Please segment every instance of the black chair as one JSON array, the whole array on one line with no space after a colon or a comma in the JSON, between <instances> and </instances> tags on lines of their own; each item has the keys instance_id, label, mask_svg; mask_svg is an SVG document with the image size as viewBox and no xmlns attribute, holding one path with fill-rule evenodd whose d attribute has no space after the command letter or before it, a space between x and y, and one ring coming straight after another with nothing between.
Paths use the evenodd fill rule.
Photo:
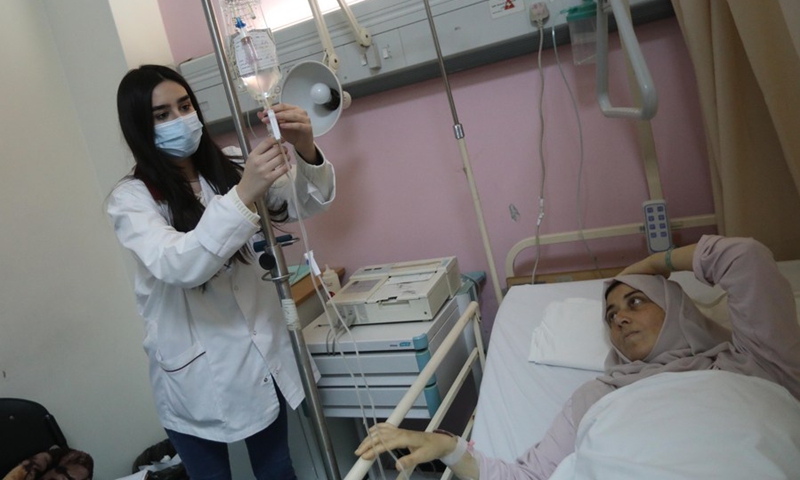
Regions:
<instances>
[{"instance_id":1,"label":"black chair","mask_svg":"<svg viewBox=\"0 0 800 480\"><path fill-rule=\"evenodd\" d=\"M44 451L55 445L65 448L68 447L66 440L54 417L41 404L28 400L12 398L0 398L0 479L20 463L31 456Z\"/></svg>"}]
</instances>

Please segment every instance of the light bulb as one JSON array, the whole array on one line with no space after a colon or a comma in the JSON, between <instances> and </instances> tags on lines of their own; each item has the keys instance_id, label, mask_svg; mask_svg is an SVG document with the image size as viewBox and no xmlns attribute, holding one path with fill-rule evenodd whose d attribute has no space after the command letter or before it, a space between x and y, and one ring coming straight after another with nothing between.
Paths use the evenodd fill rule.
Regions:
<instances>
[{"instance_id":1,"label":"light bulb","mask_svg":"<svg viewBox=\"0 0 800 480\"><path fill-rule=\"evenodd\" d=\"M323 105L327 103L331 100L331 90L328 86L323 83L317 83L312 86L310 94L312 100L315 104L319 105Z\"/></svg>"}]
</instances>

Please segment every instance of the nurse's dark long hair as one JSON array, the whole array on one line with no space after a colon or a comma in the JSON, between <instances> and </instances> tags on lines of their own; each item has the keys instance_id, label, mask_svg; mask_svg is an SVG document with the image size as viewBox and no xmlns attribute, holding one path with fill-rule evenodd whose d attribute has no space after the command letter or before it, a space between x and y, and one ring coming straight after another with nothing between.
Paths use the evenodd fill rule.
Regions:
<instances>
[{"instance_id":1,"label":"nurse's dark long hair","mask_svg":"<svg viewBox=\"0 0 800 480\"><path fill-rule=\"evenodd\" d=\"M168 67L157 65L143 65L128 72L121 81L117 93L117 109L122 132L135 160L136 164L131 176L144 182L155 200L166 203L169 208L171 225L180 232L189 232L195 228L203 213L204 207L196 197L188 181L177 164L155 147L154 120L152 110L152 93L156 86L166 80L174 81L185 88L203 126L203 132L198 149L191 157L194 166L218 194L225 194L239 182L242 172L242 167L231 161L214 142L203 121L196 97L190 86L180 74ZM272 221L282 222L287 219L287 206L285 202L277 209L268 211ZM235 255L235 259L246 262L249 256L246 245Z\"/></svg>"}]
</instances>

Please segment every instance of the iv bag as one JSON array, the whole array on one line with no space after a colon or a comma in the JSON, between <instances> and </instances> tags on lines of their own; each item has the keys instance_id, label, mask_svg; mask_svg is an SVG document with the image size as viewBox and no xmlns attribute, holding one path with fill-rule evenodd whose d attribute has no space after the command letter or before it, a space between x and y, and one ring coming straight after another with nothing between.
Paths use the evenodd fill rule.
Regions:
<instances>
[{"instance_id":1,"label":"iv bag","mask_svg":"<svg viewBox=\"0 0 800 480\"><path fill-rule=\"evenodd\" d=\"M273 33L267 24L261 11L259 0L224 0L225 23L227 43L227 57L239 91L246 91L263 107L269 107L279 97L281 74Z\"/></svg>"}]
</instances>

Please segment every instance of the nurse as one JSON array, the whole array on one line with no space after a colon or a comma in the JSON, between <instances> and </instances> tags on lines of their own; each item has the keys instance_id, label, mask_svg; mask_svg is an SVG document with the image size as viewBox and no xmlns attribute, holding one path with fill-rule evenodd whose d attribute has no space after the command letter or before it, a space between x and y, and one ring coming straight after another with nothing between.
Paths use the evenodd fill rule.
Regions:
<instances>
[{"instance_id":1,"label":"nurse","mask_svg":"<svg viewBox=\"0 0 800 480\"><path fill-rule=\"evenodd\" d=\"M284 139L293 146L296 162L292 168L286 166L280 153L288 148L270 137L253 148L245 163L230 150L223 151L212 141L190 86L176 71L163 66L145 65L127 72L118 87L117 102L120 127L136 162L133 170L118 183L109 197L107 210L120 243L132 253L136 264L135 291L138 310L145 323L144 349L149 359L150 379L159 419L193 479L231 479L227 443L245 440L256 479L295 479L287 442L287 407L296 408L305 397L276 290L261 279L264 271L258 266L252 246L259 230L259 217L254 205L258 198L265 198L271 222L291 221L324 211L335 197L334 169L314 143L310 120L304 109L282 103L273 107ZM298 204L293 200L292 183L296 189Z\"/></svg>"}]
</instances>

